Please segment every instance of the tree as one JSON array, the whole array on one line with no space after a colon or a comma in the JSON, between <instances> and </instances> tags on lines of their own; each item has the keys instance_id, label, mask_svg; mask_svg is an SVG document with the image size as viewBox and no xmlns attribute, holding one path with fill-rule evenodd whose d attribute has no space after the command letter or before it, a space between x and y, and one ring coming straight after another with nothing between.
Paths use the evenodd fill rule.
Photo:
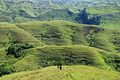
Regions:
<instances>
[{"instance_id":1,"label":"tree","mask_svg":"<svg viewBox=\"0 0 120 80\"><path fill-rule=\"evenodd\" d=\"M77 16L75 19L75 21L80 22L78 23L88 24L95 25L99 25L101 21L101 17L96 15L94 15L90 18L87 16L89 16L89 12L88 14L86 8L84 8Z\"/></svg>"},{"instance_id":2,"label":"tree","mask_svg":"<svg viewBox=\"0 0 120 80\"><path fill-rule=\"evenodd\" d=\"M99 16L95 16L91 17L88 21L88 24L99 25L101 21L101 17Z\"/></svg>"},{"instance_id":3,"label":"tree","mask_svg":"<svg viewBox=\"0 0 120 80\"><path fill-rule=\"evenodd\" d=\"M77 16L75 20L80 23L86 24L88 20L88 14L86 10L86 8L84 8Z\"/></svg>"},{"instance_id":4,"label":"tree","mask_svg":"<svg viewBox=\"0 0 120 80\"><path fill-rule=\"evenodd\" d=\"M7 55L14 55L16 58L21 57L26 49L33 48L33 46L29 44L20 42L19 40L15 40L14 42L13 40L11 44L10 42L10 44L7 50L6 49Z\"/></svg>"},{"instance_id":5,"label":"tree","mask_svg":"<svg viewBox=\"0 0 120 80\"><path fill-rule=\"evenodd\" d=\"M86 37L89 44L89 46L94 47L96 47L98 43L97 44L98 38L98 37L95 33L94 35L94 31L91 31L89 35Z\"/></svg>"},{"instance_id":6,"label":"tree","mask_svg":"<svg viewBox=\"0 0 120 80\"><path fill-rule=\"evenodd\" d=\"M12 73L14 72L14 70L12 66L8 64L4 64L0 65L0 76Z\"/></svg>"}]
</instances>

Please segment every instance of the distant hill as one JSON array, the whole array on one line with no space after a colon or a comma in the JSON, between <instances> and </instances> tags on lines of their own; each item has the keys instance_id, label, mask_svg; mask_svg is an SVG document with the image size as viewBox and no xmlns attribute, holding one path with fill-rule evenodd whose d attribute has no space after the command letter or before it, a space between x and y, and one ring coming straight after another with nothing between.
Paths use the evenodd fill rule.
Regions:
<instances>
[{"instance_id":1,"label":"distant hill","mask_svg":"<svg viewBox=\"0 0 120 80\"><path fill-rule=\"evenodd\" d=\"M25 22L39 20L46 20L59 19L71 21L75 21L75 19L78 13L86 7L89 14L89 16L94 15L100 16L102 17L101 19L102 21L100 26L105 27L115 28L119 28L119 23L120 19L118 15L117 17L116 12L119 15L120 11L120 7L119 3L120 3L118 0L14 0L16 1L10 0L1 0L0 3L1 4L0 7L0 21L3 22ZM72 14L74 15L69 15ZM114 23L115 22L117 23Z\"/></svg>"}]
</instances>

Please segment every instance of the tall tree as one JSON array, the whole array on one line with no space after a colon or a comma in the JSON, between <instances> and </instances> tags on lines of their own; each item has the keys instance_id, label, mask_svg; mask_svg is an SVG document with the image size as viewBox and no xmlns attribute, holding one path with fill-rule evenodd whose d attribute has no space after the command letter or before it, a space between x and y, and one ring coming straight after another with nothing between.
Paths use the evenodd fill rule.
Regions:
<instances>
[{"instance_id":1,"label":"tall tree","mask_svg":"<svg viewBox=\"0 0 120 80\"><path fill-rule=\"evenodd\" d=\"M101 17L96 15L94 15L90 18L87 16L89 16L89 12L88 14L86 8L85 8L81 11L80 12L75 19L75 21L79 22L80 23L86 24L99 25L101 20Z\"/></svg>"},{"instance_id":2,"label":"tall tree","mask_svg":"<svg viewBox=\"0 0 120 80\"><path fill-rule=\"evenodd\" d=\"M86 24L88 20L88 14L86 10L86 8L84 8L77 16L75 20L80 23Z\"/></svg>"}]
</instances>

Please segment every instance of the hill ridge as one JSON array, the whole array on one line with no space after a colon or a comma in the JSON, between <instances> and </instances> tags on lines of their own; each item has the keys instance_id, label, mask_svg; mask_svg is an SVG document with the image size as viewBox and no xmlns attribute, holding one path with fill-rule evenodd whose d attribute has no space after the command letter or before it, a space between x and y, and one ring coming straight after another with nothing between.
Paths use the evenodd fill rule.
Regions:
<instances>
[{"instance_id":1,"label":"hill ridge","mask_svg":"<svg viewBox=\"0 0 120 80\"><path fill-rule=\"evenodd\" d=\"M91 80L95 79L95 80L99 79L104 80L109 80L107 79L111 80L120 79L119 74L119 73L111 71L108 71L108 72L104 70L98 69L93 67L89 67L83 66L77 65L79 66L63 66L63 70L59 71L61 70L57 69L57 67L49 67L41 70L26 72L12 74L7 76L2 76L4 77L0 78L0 80L14 80L12 79L17 80L37 80L35 79L44 80L46 79L51 80L51 79L54 80L58 79L65 80L67 79L72 80L80 80L78 79L85 80L83 79L87 80Z\"/></svg>"}]
</instances>

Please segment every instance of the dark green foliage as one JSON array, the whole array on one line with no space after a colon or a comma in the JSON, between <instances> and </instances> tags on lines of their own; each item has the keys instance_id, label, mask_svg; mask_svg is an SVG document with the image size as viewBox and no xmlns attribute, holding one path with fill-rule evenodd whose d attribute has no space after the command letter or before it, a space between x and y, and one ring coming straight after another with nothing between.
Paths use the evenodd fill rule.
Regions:
<instances>
[{"instance_id":1,"label":"dark green foliage","mask_svg":"<svg viewBox=\"0 0 120 80\"><path fill-rule=\"evenodd\" d=\"M91 33L87 36L87 40L89 44L89 46L94 47L95 47L99 44L97 44L97 39L98 41L97 35L96 35L92 33Z\"/></svg>"},{"instance_id":2,"label":"dark green foliage","mask_svg":"<svg viewBox=\"0 0 120 80\"><path fill-rule=\"evenodd\" d=\"M12 66L8 64L2 64L4 65L0 65L0 76L1 76L15 72L14 71L14 70Z\"/></svg>"},{"instance_id":3,"label":"dark green foliage","mask_svg":"<svg viewBox=\"0 0 120 80\"><path fill-rule=\"evenodd\" d=\"M79 22L80 23L86 24L99 25L101 21L101 17L99 16L97 16L93 15L90 19L89 16L89 12L88 14L85 7L81 12L80 10L80 13L76 16L75 21Z\"/></svg>"},{"instance_id":4,"label":"dark green foliage","mask_svg":"<svg viewBox=\"0 0 120 80\"><path fill-rule=\"evenodd\" d=\"M13 55L17 58L22 56L23 55L25 50L31 48L33 48L33 46L29 44L21 43L20 44L19 40L16 40L12 42L6 51L7 51L7 55Z\"/></svg>"},{"instance_id":5,"label":"dark green foliage","mask_svg":"<svg viewBox=\"0 0 120 80\"><path fill-rule=\"evenodd\" d=\"M120 51L120 35L119 30L114 30L113 32L112 39L113 37L112 42L115 46L116 51L119 53Z\"/></svg>"},{"instance_id":6,"label":"dark green foliage","mask_svg":"<svg viewBox=\"0 0 120 80\"><path fill-rule=\"evenodd\" d=\"M88 14L86 10L86 8L84 8L77 16L75 20L80 23L86 24L88 21Z\"/></svg>"},{"instance_id":7,"label":"dark green foliage","mask_svg":"<svg viewBox=\"0 0 120 80\"><path fill-rule=\"evenodd\" d=\"M115 44L116 48L117 51L120 52L120 36L119 38L115 38L113 41L113 44Z\"/></svg>"},{"instance_id":8,"label":"dark green foliage","mask_svg":"<svg viewBox=\"0 0 120 80\"><path fill-rule=\"evenodd\" d=\"M96 16L92 15L94 16L92 17L88 20L87 24L100 25L101 21L101 17L100 16Z\"/></svg>"},{"instance_id":9,"label":"dark green foliage","mask_svg":"<svg viewBox=\"0 0 120 80\"><path fill-rule=\"evenodd\" d=\"M119 71L120 71L120 55L118 54L113 54L102 52L101 52L103 55L103 57L107 65L108 64L111 68L112 66L112 69Z\"/></svg>"}]
</instances>

